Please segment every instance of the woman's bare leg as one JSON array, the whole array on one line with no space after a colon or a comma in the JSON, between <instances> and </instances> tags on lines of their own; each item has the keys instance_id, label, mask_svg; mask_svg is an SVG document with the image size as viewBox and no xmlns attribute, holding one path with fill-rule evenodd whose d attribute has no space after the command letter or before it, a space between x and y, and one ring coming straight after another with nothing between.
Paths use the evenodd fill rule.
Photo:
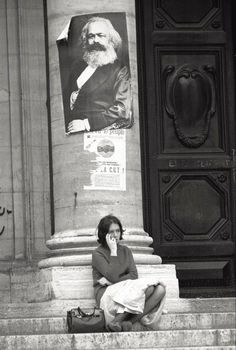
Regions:
<instances>
[{"instance_id":1,"label":"woman's bare leg","mask_svg":"<svg viewBox=\"0 0 236 350\"><path fill-rule=\"evenodd\" d=\"M140 321L143 316L149 313L159 306L159 304L165 295L166 291L164 286L160 284L156 286L149 286L146 291L145 294L145 300L146 298L144 310L142 314L135 315L127 312L117 314L114 319L108 326L109 329L114 332L127 331L131 330L132 326L132 322L133 323Z\"/></svg>"},{"instance_id":2,"label":"woman's bare leg","mask_svg":"<svg viewBox=\"0 0 236 350\"><path fill-rule=\"evenodd\" d=\"M164 286L160 284L156 285L158 286L151 286L147 288L146 293L146 298L144 310L142 314L134 315L131 317L130 321L133 323L140 321L142 317L151 312L156 308L158 307L161 301L165 295L166 291Z\"/></svg>"}]
</instances>

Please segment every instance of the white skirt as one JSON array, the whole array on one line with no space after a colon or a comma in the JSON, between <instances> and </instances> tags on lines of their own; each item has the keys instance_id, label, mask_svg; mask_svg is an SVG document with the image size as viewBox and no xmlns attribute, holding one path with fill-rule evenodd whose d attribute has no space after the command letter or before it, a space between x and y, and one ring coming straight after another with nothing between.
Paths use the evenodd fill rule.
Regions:
<instances>
[{"instance_id":1,"label":"white skirt","mask_svg":"<svg viewBox=\"0 0 236 350\"><path fill-rule=\"evenodd\" d=\"M114 284L107 287L102 297L100 302L100 306L104 311L105 316L106 324L108 324L113 320L117 313L122 313L126 312L134 314L139 314L143 313L144 308L145 304L145 292L148 287L152 285L157 285L161 282L153 278L139 278L141 279L131 280L131 279L119 282ZM158 309L152 314L144 316L141 321L142 324L152 327L152 324L155 320L155 324L159 320L164 306L165 299L164 297L160 304Z\"/></svg>"}]
</instances>

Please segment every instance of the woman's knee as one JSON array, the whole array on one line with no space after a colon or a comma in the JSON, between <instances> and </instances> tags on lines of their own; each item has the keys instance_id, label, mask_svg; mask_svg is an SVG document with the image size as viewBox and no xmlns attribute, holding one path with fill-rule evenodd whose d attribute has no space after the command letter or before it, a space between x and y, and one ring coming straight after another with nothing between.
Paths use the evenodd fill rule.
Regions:
<instances>
[{"instance_id":1,"label":"woman's knee","mask_svg":"<svg viewBox=\"0 0 236 350\"><path fill-rule=\"evenodd\" d=\"M163 284L158 284L155 288L155 292L156 296L160 298L160 297L162 298L164 297L166 293L166 289L165 286L161 285Z\"/></svg>"}]
</instances>

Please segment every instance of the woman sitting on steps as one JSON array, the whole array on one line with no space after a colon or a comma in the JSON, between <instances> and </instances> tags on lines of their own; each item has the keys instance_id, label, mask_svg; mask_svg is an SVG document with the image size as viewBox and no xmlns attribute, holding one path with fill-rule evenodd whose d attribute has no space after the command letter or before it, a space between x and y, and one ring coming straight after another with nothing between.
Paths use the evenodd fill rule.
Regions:
<instances>
[{"instance_id":1,"label":"woman sitting on steps","mask_svg":"<svg viewBox=\"0 0 236 350\"><path fill-rule=\"evenodd\" d=\"M119 244L122 239L123 229L120 220L116 217L112 215L107 215L100 220L98 227L98 241L100 244L94 251L92 255L92 263L94 287L95 298L97 303L104 311L106 321L107 329L114 332L127 331L132 330L132 326L135 322L139 322L144 316L150 313L156 312L164 298L166 292L164 284L159 281L148 278L138 279L138 274L131 250L127 246Z\"/></svg>"}]
</instances>

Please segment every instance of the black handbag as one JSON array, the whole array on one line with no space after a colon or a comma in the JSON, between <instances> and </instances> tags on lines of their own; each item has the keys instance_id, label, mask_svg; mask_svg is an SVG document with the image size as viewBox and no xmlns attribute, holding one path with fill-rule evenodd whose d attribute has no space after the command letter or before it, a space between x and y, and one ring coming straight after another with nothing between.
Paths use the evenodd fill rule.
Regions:
<instances>
[{"instance_id":1,"label":"black handbag","mask_svg":"<svg viewBox=\"0 0 236 350\"><path fill-rule=\"evenodd\" d=\"M86 333L105 332L106 330L105 325L105 321L104 312L101 308L95 307L94 308L92 313L84 312L79 306L78 308L74 308L69 311L67 311L67 320L68 332L71 333Z\"/></svg>"}]
</instances>

